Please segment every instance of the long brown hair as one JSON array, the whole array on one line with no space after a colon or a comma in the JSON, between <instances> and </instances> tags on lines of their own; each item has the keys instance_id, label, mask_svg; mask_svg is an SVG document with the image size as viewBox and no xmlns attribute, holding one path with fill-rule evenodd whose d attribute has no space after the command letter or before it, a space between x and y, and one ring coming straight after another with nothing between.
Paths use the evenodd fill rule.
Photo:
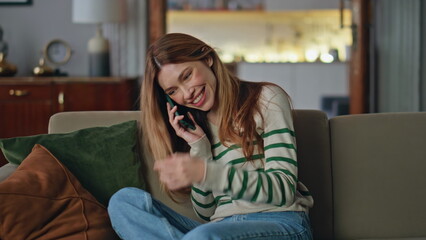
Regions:
<instances>
[{"instance_id":1,"label":"long brown hair","mask_svg":"<svg viewBox=\"0 0 426 240\"><path fill-rule=\"evenodd\" d=\"M263 140L256 131L255 115L260 114L259 97L263 86L270 83L248 82L242 81L231 73L221 61L214 49L202 41L187 34L171 33L161 37L148 48L144 79L142 83L141 94L142 127L144 142L153 156L155 160L161 159L176 151L189 151L189 146L185 141L176 136L175 132L168 122L165 98L163 89L158 85L158 75L163 65L171 63L180 63L192 61L204 61L211 57L213 62L211 69L217 80L217 87L215 93L215 98L218 102L219 138L221 142L227 146L232 143L241 146L244 156L250 161L257 145L258 151L263 152ZM197 122L203 129L211 141L207 118L207 113L196 109L189 109ZM183 105L177 108L182 109Z\"/></svg>"}]
</instances>

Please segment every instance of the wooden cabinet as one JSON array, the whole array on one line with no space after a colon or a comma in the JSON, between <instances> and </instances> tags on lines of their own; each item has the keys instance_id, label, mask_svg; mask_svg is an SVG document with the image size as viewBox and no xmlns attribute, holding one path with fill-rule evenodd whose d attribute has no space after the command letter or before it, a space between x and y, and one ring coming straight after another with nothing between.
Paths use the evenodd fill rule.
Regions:
<instances>
[{"instance_id":1,"label":"wooden cabinet","mask_svg":"<svg viewBox=\"0 0 426 240\"><path fill-rule=\"evenodd\" d=\"M54 88L54 92L57 97L57 112L66 111L80 111L103 110L130 110L138 108L138 102L136 102L137 94L139 90L135 80L127 79L117 79L117 82L94 81L86 82L79 81L69 82L71 81L56 82Z\"/></svg>"},{"instance_id":2,"label":"wooden cabinet","mask_svg":"<svg viewBox=\"0 0 426 240\"><path fill-rule=\"evenodd\" d=\"M91 78L67 77L24 77L8 78L2 77L0 80L0 138L6 138L47 133L49 117L55 113L65 111L84 111L107 110L134 110L138 108L137 98L138 90L138 86L137 79L133 78L107 77ZM0 166L4 165L6 161L1 153L0 156Z\"/></svg>"},{"instance_id":3,"label":"wooden cabinet","mask_svg":"<svg viewBox=\"0 0 426 240\"><path fill-rule=\"evenodd\" d=\"M56 103L54 100L54 93L51 84L28 84L24 85L20 84L9 84L3 85L0 80L0 138L5 138L17 136L21 136L33 134L37 134L47 132L47 126L46 124L53 113Z\"/></svg>"}]
</instances>

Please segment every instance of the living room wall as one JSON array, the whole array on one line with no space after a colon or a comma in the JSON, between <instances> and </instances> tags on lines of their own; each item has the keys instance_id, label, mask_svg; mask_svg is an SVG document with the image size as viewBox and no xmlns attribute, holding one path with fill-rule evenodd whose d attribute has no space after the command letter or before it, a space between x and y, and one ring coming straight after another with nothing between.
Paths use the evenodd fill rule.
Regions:
<instances>
[{"instance_id":1,"label":"living room wall","mask_svg":"<svg viewBox=\"0 0 426 240\"><path fill-rule=\"evenodd\" d=\"M31 76L33 67L37 66L44 46L51 40L58 38L63 40L69 43L72 49L72 56L69 62L60 67L61 71L66 72L70 75L75 76L86 76L88 73L88 66L87 43L90 38L94 36L96 28L96 24L76 24L72 22L72 0L33 0L31 5L0 5L0 25L3 29L3 40L8 42L9 49L7 60L17 66L18 70L17 76ZM111 47L112 71L113 75L136 76L141 74L141 67L138 59L143 59L145 50L146 43L145 38L146 34L145 5L146 1L132 0L127 0L127 21L123 24L106 24L104 27L104 33L110 40Z\"/></svg>"}]
</instances>

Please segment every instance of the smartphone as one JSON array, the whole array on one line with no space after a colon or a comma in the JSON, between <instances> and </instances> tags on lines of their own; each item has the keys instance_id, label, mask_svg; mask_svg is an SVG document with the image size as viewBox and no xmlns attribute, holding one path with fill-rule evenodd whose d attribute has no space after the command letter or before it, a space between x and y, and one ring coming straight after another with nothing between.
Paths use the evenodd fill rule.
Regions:
<instances>
[{"instance_id":1,"label":"smartphone","mask_svg":"<svg viewBox=\"0 0 426 240\"><path fill-rule=\"evenodd\" d=\"M185 128L188 128L194 130L195 130L195 125L191 119L187 116L189 114L185 114L183 119L178 122ZM170 97L170 96L166 94L166 96L165 94L168 103L170 104L171 108L172 108L176 105ZM177 111L176 110L175 115L178 116L182 115Z\"/></svg>"}]
</instances>

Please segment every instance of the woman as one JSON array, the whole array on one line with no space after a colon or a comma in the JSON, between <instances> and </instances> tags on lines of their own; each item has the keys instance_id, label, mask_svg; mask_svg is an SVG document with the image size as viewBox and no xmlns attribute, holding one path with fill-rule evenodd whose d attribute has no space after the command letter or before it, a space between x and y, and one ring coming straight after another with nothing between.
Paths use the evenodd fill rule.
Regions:
<instances>
[{"instance_id":1,"label":"woman","mask_svg":"<svg viewBox=\"0 0 426 240\"><path fill-rule=\"evenodd\" d=\"M277 86L269 83L258 83L242 81L227 71L214 49L198 39L185 34L174 33L163 36L148 48L145 75L141 92L142 125L145 143L156 160L154 166L167 192L176 197L178 192L183 193L190 189L193 207L199 217L210 222L201 224L176 213L151 197L150 193L134 188L126 188L119 191L110 200L109 211L114 229L124 239L137 239L143 237L150 239L312 239L307 212L314 203L305 186L297 180L297 168L296 147L289 99L285 92ZM190 110L188 114L195 128L191 128L181 122L186 114L176 115ZM166 99L166 94L178 105L173 107Z\"/></svg>"}]
</instances>

